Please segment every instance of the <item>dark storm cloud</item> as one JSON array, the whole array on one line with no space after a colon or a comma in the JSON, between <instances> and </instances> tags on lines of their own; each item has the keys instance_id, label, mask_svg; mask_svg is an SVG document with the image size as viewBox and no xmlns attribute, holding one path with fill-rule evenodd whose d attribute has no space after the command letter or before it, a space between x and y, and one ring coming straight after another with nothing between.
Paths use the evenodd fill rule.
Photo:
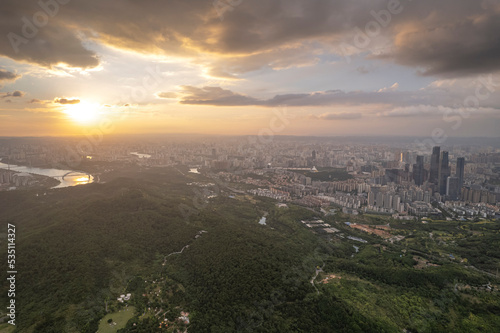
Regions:
<instances>
[{"instance_id":1,"label":"dark storm cloud","mask_svg":"<svg viewBox=\"0 0 500 333\"><path fill-rule=\"evenodd\" d=\"M59 104L64 104L62 105L71 104L76 104L80 103L80 100L78 99L74 99L60 98L56 98L55 100L54 98L54 103Z\"/></svg>"},{"instance_id":2,"label":"dark storm cloud","mask_svg":"<svg viewBox=\"0 0 500 333\"><path fill-rule=\"evenodd\" d=\"M368 22L377 22L373 13L387 12L388 4L399 1L369 0L245 0L219 16L213 1L199 0L140 1L96 0L79 1L55 0L27 1L4 0L0 7L0 54L16 60L34 63L48 67L61 63L85 68L98 66L99 61L95 53L84 46L82 40L91 39L120 48L140 52L182 56L197 60L201 54L216 56L216 61L207 64L212 75L233 78L237 74L263 67L280 68L313 63L319 53L340 53L339 44L351 41L357 27L363 32ZM496 1L445 0L439 1L424 0L418 1L400 0L401 12L391 15L386 25L380 29L380 34L388 38L392 45L385 51L379 52L376 56L420 69L424 75L461 75L498 70L500 66L500 40L497 35L500 28L500 4ZM369 49L359 49L360 54Z\"/></svg>"}]
</instances>

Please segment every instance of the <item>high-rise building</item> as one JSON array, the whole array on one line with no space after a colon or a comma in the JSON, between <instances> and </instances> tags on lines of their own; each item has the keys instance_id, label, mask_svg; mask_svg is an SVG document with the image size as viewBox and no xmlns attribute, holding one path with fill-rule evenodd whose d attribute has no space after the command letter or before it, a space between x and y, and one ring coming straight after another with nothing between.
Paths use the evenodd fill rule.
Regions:
<instances>
[{"instance_id":1,"label":"high-rise building","mask_svg":"<svg viewBox=\"0 0 500 333\"><path fill-rule=\"evenodd\" d=\"M398 211L400 210L401 198L397 195L396 194L393 198L392 202L392 206L393 210Z\"/></svg>"},{"instance_id":2,"label":"high-rise building","mask_svg":"<svg viewBox=\"0 0 500 333\"><path fill-rule=\"evenodd\" d=\"M375 201L375 194L373 192L369 192L368 195L368 205L373 206Z\"/></svg>"},{"instance_id":3,"label":"high-rise building","mask_svg":"<svg viewBox=\"0 0 500 333\"><path fill-rule=\"evenodd\" d=\"M429 182L436 184L438 183L439 166L440 156L440 148L439 146L435 146L432 151L431 160Z\"/></svg>"},{"instance_id":4,"label":"high-rise building","mask_svg":"<svg viewBox=\"0 0 500 333\"><path fill-rule=\"evenodd\" d=\"M448 153L447 151L443 151L442 153L441 151L441 157L439 161L438 183L438 192L442 195L446 194L446 186L447 178L450 176L451 172L449 164L449 160Z\"/></svg>"},{"instance_id":5,"label":"high-rise building","mask_svg":"<svg viewBox=\"0 0 500 333\"><path fill-rule=\"evenodd\" d=\"M423 202L424 201L426 203L430 203L430 201L431 193L429 191L425 191L424 194Z\"/></svg>"},{"instance_id":6,"label":"high-rise building","mask_svg":"<svg viewBox=\"0 0 500 333\"><path fill-rule=\"evenodd\" d=\"M465 163L465 159L464 157L460 157L457 159L456 170L456 177L458 178L459 184L459 189L463 187L464 181L464 173Z\"/></svg>"},{"instance_id":7,"label":"high-rise building","mask_svg":"<svg viewBox=\"0 0 500 333\"><path fill-rule=\"evenodd\" d=\"M393 198L391 194L389 193L385 193L383 201L384 199L383 207L387 209L391 209L392 205L392 200Z\"/></svg>"},{"instance_id":8,"label":"high-rise building","mask_svg":"<svg viewBox=\"0 0 500 333\"><path fill-rule=\"evenodd\" d=\"M424 157L419 155L416 159L416 164L414 164L413 169L413 177L414 181L417 186L421 186L423 184L424 180Z\"/></svg>"},{"instance_id":9,"label":"high-rise building","mask_svg":"<svg viewBox=\"0 0 500 333\"><path fill-rule=\"evenodd\" d=\"M449 200L458 200L459 198L460 193L459 180L457 177L447 177L446 192L446 194Z\"/></svg>"},{"instance_id":10,"label":"high-rise building","mask_svg":"<svg viewBox=\"0 0 500 333\"><path fill-rule=\"evenodd\" d=\"M376 198L376 206L379 207L383 207L384 203L384 194L382 192L378 192Z\"/></svg>"}]
</instances>

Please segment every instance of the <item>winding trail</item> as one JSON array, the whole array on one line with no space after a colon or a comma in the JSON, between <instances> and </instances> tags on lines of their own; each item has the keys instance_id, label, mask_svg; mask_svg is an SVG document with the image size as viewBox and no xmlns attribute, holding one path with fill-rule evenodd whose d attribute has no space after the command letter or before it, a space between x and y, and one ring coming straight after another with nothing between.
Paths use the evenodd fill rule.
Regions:
<instances>
[{"instance_id":1,"label":"winding trail","mask_svg":"<svg viewBox=\"0 0 500 333\"><path fill-rule=\"evenodd\" d=\"M163 273L163 266L165 266L167 261L167 258L173 255L178 254L182 254L185 249L189 248L190 245L204 233L206 233L209 231L201 230L195 235L195 237L190 243L185 245L180 251L176 251L164 256L164 260L162 266L162 270L161 270Z\"/></svg>"},{"instance_id":2,"label":"winding trail","mask_svg":"<svg viewBox=\"0 0 500 333\"><path fill-rule=\"evenodd\" d=\"M165 256L164 260L164 264L165 264L168 257L175 254L181 254L187 247L188 249L190 245L188 244L189 245L185 245L181 250L177 252L173 252Z\"/></svg>"},{"instance_id":3,"label":"winding trail","mask_svg":"<svg viewBox=\"0 0 500 333\"><path fill-rule=\"evenodd\" d=\"M325 263L324 262L321 268L316 267L315 273L314 277L310 280L311 285L314 287L318 295L319 295L319 291L315 285L315 281L320 272L323 272L323 269L325 265Z\"/></svg>"}]
</instances>

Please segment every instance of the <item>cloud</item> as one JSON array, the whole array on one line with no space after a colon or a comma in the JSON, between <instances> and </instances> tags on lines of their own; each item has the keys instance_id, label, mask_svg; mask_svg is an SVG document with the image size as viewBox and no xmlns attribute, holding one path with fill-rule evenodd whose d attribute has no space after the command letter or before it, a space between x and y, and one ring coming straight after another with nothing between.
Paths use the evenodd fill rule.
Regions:
<instances>
[{"instance_id":1,"label":"cloud","mask_svg":"<svg viewBox=\"0 0 500 333\"><path fill-rule=\"evenodd\" d=\"M17 90L13 92L1 93L0 92L0 96L1 98L12 97L22 97L26 95L26 93L22 91Z\"/></svg>"},{"instance_id":2,"label":"cloud","mask_svg":"<svg viewBox=\"0 0 500 333\"><path fill-rule=\"evenodd\" d=\"M500 70L500 40L497 35L500 30L500 3L496 1L476 1L472 2L458 1L443 1L435 3L435 7L432 11L428 2L423 0L421 4L415 4L416 13L412 16L407 17L406 21L402 21L395 24L395 34L393 38L393 48L375 57L390 59L400 64L418 68L421 75L430 76L456 77L474 75L481 73L489 73Z\"/></svg>"},{"instance_id":3,"label":"cloud","mask_svg":"<svg viewBox=\"0 0 500 333\"><path fill-rule=\"evenodd\" d=\"M342 120L359 119L363 117L364 116L360 113L356 113L343 112L339 113L326 113L316 116L315 115L311 116L311 118L325 120Z\"/></svg>"},{"instance_id":4,"label":"cloud","mask_svg":"<svg viewBox=\"0 0 500 333\"><path fill-rule=\"evenodd\" d=\"M379 92L396 91L399 87L399 83L395 82L392 86L388 87L384 87L384 88L378 90L378 92Z\"/></svg>"},{"instance_id":5,"label":"cloud","mask_svg":"<svg viewBox=\"0 0 500 333\"><path fill-rule=\"evenodd\" d=\"M223 57L212 60L206 64L209 68L208 75L228 79L238 79L238 75L258 70L264 68L270 69L278 71L295 67L297 68L311 66L315 65L320 61L319 56L325 53L327 48L320 50L318 49L314 50L315 46L305 41L291 45L277 46L269 50L265 50L246 55L242 55L233 57Z\"/></svg>"},{"instance_id":6,"label":"cloud","mask_svg":"<svg viewBox=\"0 0 500 333\"><path fill-rule=\"evenodd\" d=\"M75 99L59 98L55 98L54 101L54 103L66 105L67 104L76 104L80 103L80 101L79 99Z\"/></svg>"},{"instance_id":7,"label":"cloud","mask_svg":"<svg viewBox=\"0 0 500 333\"><path fill-rule=\"evenodd\" d=\"M240 94L235 93L229 90L226 90L219 87L207 87L199 88L191 86L182 86L182 95L180 103L182 104L201 105L233 106L256 105L260 103L257 99Z\"/></svg>"},{"instance_id":8,"label":"cloud","mask_svg":"<svg viewBox=\"0 0 500 333\"><path fill-rule=\"evenodd\" d=\"M47 23L40 27L33 26L33 14L43 12L37 1L23 2L15 0L3 0L0 16L0 54L20 62L28 62L48 67L64 64L74 67L91 68L100 65L97 54L85 46L89 40L119 48L142 53L184 57L191 61L205 63L210 75L235 79L239 74L262 68L280 69L315 64L323 54L343 55L340 45L344 42L352 43L356 28L364 30L368 22L377 22L372 13L387 9L387 0L293 0L252 0L232 5L221 20L212 1L201 0L179 1L160 1L150 0L136 1L100 0L72 1L59 7L56 15L48 15ZM497 35L500 30L500 4L496 1L446 0L421 0L417 1L401 1L402 13L392 15L388 24L380 29L380 37L386 41L380 50L374 47L358 48L357 54L371 53L375 57L420 69L423 75L460 76L500 70L500 40ZM30 30L32 26L31 34L22 33ZM372 44L379 43L373 38Z\"/></svg>"},{"instance_id":9,"label":"cloud","mask_svg":"<svg viewBox=\"0 0 500 333\"><path fill-rule=\"evenodd\" d=\"M158 98L167 99L173 99L177 98L177 93L173 92L159 92L155 94Z\"/></svg>"},{"instance_id":10,"label":"cloud","mask_svg":"<svg viewBox=\"0 0 500 333\"><path fill-rule=\"evenodd\" d=\"M476 79L468 79L438 80L421 89L414 91L404 91L398 90L398 83L375 91L353 91L333 90L277 95L266 99L262 99L214 86L200 88L192 86L182 86L177 96L180 104L223 106L248 106L275 107L285 105L292 107L357 106L369 106L389 110L408 107L422 108L420 106L459 108L463 107L488 108L497 108L500 103L500 94L498 90L500 75L498 76L487 76ZM391 116L406 116L407 114L398 114L394 112ZM479 104L475 105L476 98ZM479 94L480 99L475 96Z\"/></svg>"},{"instance_id":11,"label":"cloud","mask_svg":"<svg viewBox=\"0 0 500 333\"><path fill-rule=\"evenodd\" d=\"M17 80L17 79L21 78L21 75L5 70L0 68L0 88L4 87L3 86L3 83Z\"/></svg>"},{"instance_id":12,"label":"cloud","mask_svg":"<svg viewBox=\"0 0 500 333\"><path fill-rule=\"evenodd\" d=\"M444 109L438 107L427 105L416 105L409 107L398 107L393 109L389 111L385 111L378 114L379 116L386 117L411 117L423 115L428 115L437 114Z\"/></svg>"},{"instance_id":13,"label":"cloud","mask_svg":"<svg viewBox=\"0 0 500 333\"><path fill-rule=\"evenodd\" d=\"M422 105L414 105L416 106L398 107L394 108L388 111L379 112L376 116L396 118L407 117L419 117L423 116L428 117L441 116L445 115L446 117L459 116L462 118L468 118L474 115L479 115L491 117L498 117L500 114L500 108L485 107L471 108L460 107L462 108L444 106Z\"/></svg>"},{"instance_id":14,"label":"cloud","mask_svg":"<svg viewBox=\"0 0 500 333\"><path fill-rule=\"evenodd\" d=\"M22 76L0 68L0 82L3 81L12 81L16 80Z\"/></svg>"},{"instance_id":15,"label":"cloud","mask_svg":"<svg viewBox=\"0 0 500 333\"><path fill-rule=\"evenodd\" d=\"M17 90L13 92L11 96L14 97L22 97L27 93L20 91Z\"/></svg>"},{"instance_id":16,"label":"cloud","mask_svg":"<svg viewBox=\"0 0 500 333\"><path fill-rule=\"evenodd\" d=\"M276 95L268 99L259 99L217 87L207 87L199 88L191 86L183 86L181 92L179 92L181 104L205 105L220 106L253 106L274 107L282 105L295 106L318 106L341 105L361 105L365 104L394 105L401 106L411 104L424 104L443 103L445 99L449 99L449 94L432 91L404 92L399 92L392 89L375 92L369 92L359 91L345 92L341 90L334 90L304 93Z\"/></svg>"},{"instance_id":17,"label":"cloud","mask_svg":"<svg viewBox=\"0 0 500 333\"><path fill-rule=\"evenodd\" d=\"M43 103L43 101L38 99L32 99L26 103L32 104L39 103Z\"/></svg>"}]
</instances>

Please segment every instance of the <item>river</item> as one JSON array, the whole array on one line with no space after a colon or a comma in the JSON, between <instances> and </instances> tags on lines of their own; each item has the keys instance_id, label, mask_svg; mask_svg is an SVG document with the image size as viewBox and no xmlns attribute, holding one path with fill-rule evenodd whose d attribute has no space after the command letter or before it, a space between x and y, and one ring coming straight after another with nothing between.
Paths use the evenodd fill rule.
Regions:
<instances>
[{"instance_id":1,"label":"river","mask_svg":"<svg viewBox=\"0 0 500 333\"><path fill-rule=\"evenodd\" d=\"M28 173L50 177L60 181L60 184L52 188L61 188L92 183L94 180L93 176L83 172L70 170L52 169L40 168L24 166L11 165L10 166L10 170L20 172ZM4 163L0 162L0 169L8 169L9 165Z\"/></svg>"},{"instance_id":2,"label":"river","mask_svg":"<svg viewBox=\"0 0 500 333\"><path fill-rule=\"evenodd\" d=\"M133 155L137 156L137 157L142 159L143 158L147 159L151 158L152 155L148 154L145 154L136 152L132 152L129 154Z\"/></svg>"}]
</instances>

